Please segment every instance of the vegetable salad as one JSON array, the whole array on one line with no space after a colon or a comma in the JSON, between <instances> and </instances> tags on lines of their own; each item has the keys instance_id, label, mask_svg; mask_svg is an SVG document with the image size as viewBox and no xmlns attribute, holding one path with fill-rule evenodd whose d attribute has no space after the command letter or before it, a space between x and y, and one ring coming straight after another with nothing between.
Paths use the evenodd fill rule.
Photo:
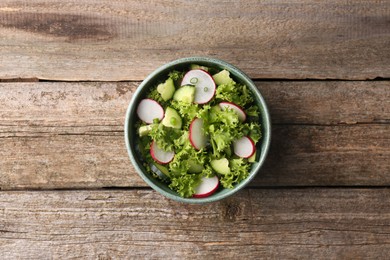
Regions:
<instances>
[{"instance_id":1,"label":"vegetable salad","mask_svg":"<svg viewBox=\"0 0 390 260\"><path fill-rule=\"evenodd\" d=\"M139 105L137 112L140 119L136 125L139 135L138 147L142 157L144 166L149 173L162 181L166 182L168 187L183 197L196 197L198 189L207 178L217 177L219 181L219 186L229 189L248 177L252 163L256 161L256 145L262 137L260 121L259 109L254 102L253 95L247 86L235 81L230 75L229 71L195 65L191 65L187 71L170 71L165 81L151 88L143 105Z\"/></svg>"}]
</instances>

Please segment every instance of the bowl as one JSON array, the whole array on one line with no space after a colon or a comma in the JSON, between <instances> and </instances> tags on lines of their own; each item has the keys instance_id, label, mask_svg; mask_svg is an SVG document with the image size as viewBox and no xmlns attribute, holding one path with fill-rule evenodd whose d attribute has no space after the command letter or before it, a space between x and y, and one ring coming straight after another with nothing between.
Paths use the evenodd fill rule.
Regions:
<instances>
[{"instance_id":1,"label":"bowl","mask_svg":"<svg viewBox=\"0 0 390 260\"><path fill-rule=\"evenodd\" d=\"M172 61L160 67L146 77L136 90L131 99L126 114L124 128L126 147L131 161L140 177L152 188L156 191L169 198L179 202L199 204L213 202L229 197L246 186L256 175L260 170L266 158L269 149L271 136L271 125L270 118L266 103L263 98L260 92L256 87L252 80L240 70L234 66L224 61L215 58L199 57L189 57ZM231 189L225 189L221 187L216 193L204 198L185 198L181 197L174 191L169 188L167 184L153 177L145 170L136 145L136 141L138 137L138 132L135 127L135 123L138 119L136 112L137 105L147 94L151 88L162 82L167 78L167 74L174 69L179 70L187 70L190 64L195 64L221 69L227 69L230 73L231 77L238 82L247 85L253 93L255 102L259 106L260 110L262 131L262 138L257 144L257 158L256 162L252 164L251 170L249 176L244 180L237 184Z\"/></svg>"}]
</instances>

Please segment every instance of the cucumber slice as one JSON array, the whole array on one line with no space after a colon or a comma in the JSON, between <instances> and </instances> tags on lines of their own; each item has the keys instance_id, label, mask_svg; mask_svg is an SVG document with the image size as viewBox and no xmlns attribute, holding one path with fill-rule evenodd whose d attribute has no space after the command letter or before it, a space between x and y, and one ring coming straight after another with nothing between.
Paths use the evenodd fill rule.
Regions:
<instances>
[{"instance_id":1,"label":"cucumber slice","mask_svg":"<svg viewBox=\"0 0 390 260\"><path fill-rule=\"evenodd\" d=\"M174 128L181 129L182 125L182 120L180 116L176 110L170 107L167 107L165 112L165 116L162 121L162 124L165 126Z\"/></svg>"},{"instance_id":2,"label":"cucumber slice","mask_svg":"<svg viewBox=\"0 0 390 260\"><path fill-rule=\"evenodd\" d=\"M153 172L158 175L161 179L165 181L169 181L170 179L169 171L166 167L159 164L153 162L153 164L150 164L150 167Z\"/></svg>"},{"instance_id":3,"label":"cucumber slice","mask_svg":"<svg viewBox=\"0 0 390 260\"><path fill-rule=\"evenodd\" d=\"M253 163L256 161L256 151L255 151L252 156L248 158L248 162Z\"/></svg>"},{"instance_id":4,"label":"cucumber slice","mask_svg":"<svg viewBox=\"0 0 390 260\"><path fill-rule=\"evenodd\" d=\"M205 71L208 72L209 70L209 68L207 67L196 64L191 64L190 66L190 70L200 69Z\"/></svg>"},{"instance_id":5,"label":"cucumber slice","mask_svg":"<svg viewBox=\"0 0 390 260\"><path fill-rule=\"evenodd\" d=\"M228 174L230 173L229 162L226 158L221 158L223 159L216 160L212 160L210 163L211 167L218 173L223 174Z\"/></svg>"},{"instance_id":6,"label":"cucumber slice","mask_svg":"<svg viewBox=\"0 0 390 260\"><path fill-rule=\"evenodd\" d=\"M216 84L219 85L233 83L234 81L230 76L230 72L226 70L223 70L218 73L214 75L213 74L213 78Z\"/></svg>"},{"instance_id":7,"label":"cucumber slice","mask_svg":"<svg viewBox=\"0 0 390 260\"><path fill-rule=\"evenodd\" d=\"M188 171L191 173L199 173L203 171L204 167L201 165L197 163L193 160L190 159L189 161L188 159L189 169Z\"/></svg>"},{"instance_id":8,"label":"cucumber slice","mask_svg":"<svg viewBox=\"0 0 390 260\"><path fill-rule=\"evenodd\" d=\"M165 101L167 101L173 97L175 90L174 81L170 78L168 78L165 82L158 85L157 88L157 92L161 94L162 99Z\"/></svg>"},{"instance_id":9,"label":"cucumber slice","mask_svg":"<svg viewBox=\"0 0 390 260\"><path fill-rule=\"evenodd\" d=\"M141 126L139 129L139 136L142 137L148 135L151 129L152 129L152 125L143 125L145 126Z\"/></svg>"},{"instance_id":10,"label":"cucumber slice","mask_svg":"<svg viewBox=\"0 0 390 260\"><path fill-rule=\"evenodd\" d=\"M195 93L195 87L190 85L186 85L181 87L177 90L176 90L173 96L173 99L177 101L180 101L186 103L191 103L194 101Z\"/></svg>"}]
</instances>

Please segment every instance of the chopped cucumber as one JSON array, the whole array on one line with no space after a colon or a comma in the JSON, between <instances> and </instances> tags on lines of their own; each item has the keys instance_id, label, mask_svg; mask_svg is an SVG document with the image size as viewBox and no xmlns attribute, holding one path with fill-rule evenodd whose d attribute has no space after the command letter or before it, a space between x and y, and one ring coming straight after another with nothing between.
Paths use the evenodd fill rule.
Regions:
<instances>
[{"instance_id":1,"label":"chopped cucumber","mask_svg":"<svg viewBox=\"0 0 390 260\"><path fill-rule=\"evenodd\" d=\"M180 101L186 103L191 103L194 101L195 93L195 87L190 85L185 85L176 90L173 96L173 99L177 101Z\"/></svg>"},{"instance_id":2,"label":"chopped cucumber","mask_svg":"<svg viewBox=\"0 0 390 260\"><path fill-rule=\"evenodd\" d=\"M157 88L157 92L161 94L162 99L165 101L167 101L173 97L175 91L174 80L173 82L172 78L168 78L165 82L158 85Z\"/></svg>"},{"instance_id":3,"label":"chopped cucumber","mask_svg":"<svg viewBox=\"0 0 390 260\"><path fill-rule=\"evenodd\" d=\"M248 158L248 162L253 163L256 161L256 151L255 151L252 156Z\"/></svg>"},{"instance_id":4,"label":"chopped cucumber","mask_svg":"<svg viewBox=\"0 0 390 260\"><path fill-rule=\"evenodd\" d=\"M230 76L230 72L226 70L223 70L218 73L214 75L213 74L213 78L215 82L217 85L228 84L234 82L233 80Z\"/></svg>"},{"instance_id":5,"label":"chopped cucumber","mask_svg":"<svg viewBox=\"0 0 390 260\"><path fill-rule=\"evenodd\" d=\"M152 125L143 125L145 126L141 126L139 129L139 136L142 137L148 135L151 129L152 129Z\"/></svg>"},{"instance_id":6,"label":"chopped cucumber","mask_svg":"<svg viewBox=\"0 0 390 260\"><path fill-rule=\"evenodd\" d=\"M204 71L208 72L209 70L209 68L205 66L203 66L196 64L191 64L190 67L191 70L198 69L204 70Z\"/></svg>"},{"instance_id":7,"label":"chopped cucumber","mask_svg":"<svg viewBox=\"0 0 390 260\"><path fill-rule=\"evenodd\" d=\"M197 163L193 160L190 160L188 161L189 165L189 169L188 171L192 173L199 173L203 171L204 167L201 165Z\"/></svg>"},{"instance_id":8,"label":"chopped cucumber","mask_svg":"<svg viewBox=\"0 0 390 260\"><path fill-rule=\"evenodd\" d=\"M159 176L162 180L167 181L169 180L170 176L168 168L155 162L152 162L154 163L150 165L152 171Z\"/></svg>"},{"instance_id":9,"label":"chopped cucumber","mask_svg":"<svg viewBox=\"0 0 390 260\"><path fill-rule=\"evenodd\" d=\"M162 124L165 126L174 128L181 129L182 125L182 120L177 111L174 109L168 106L165 112L165 115L162 121Z\"/></svg>"},{"instance_id":10,"label":"chopped cucumber","mask_svg":"<svg viewBox=\"0 0 390 260\"><path fill-rule=\"evenodd\" d=\"M223 174L228 174L230 173L229 162L226 158L221 158L223 159L216 160L212 160L210 163L211 167L218 173Z\"/></svg>"}]
</instances>

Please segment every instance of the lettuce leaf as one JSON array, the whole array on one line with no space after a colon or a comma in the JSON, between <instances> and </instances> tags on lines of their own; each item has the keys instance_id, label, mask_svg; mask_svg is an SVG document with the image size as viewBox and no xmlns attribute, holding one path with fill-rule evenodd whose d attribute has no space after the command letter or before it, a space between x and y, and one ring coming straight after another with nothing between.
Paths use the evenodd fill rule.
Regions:
<instances>
[{"instance_id":1,"label":"lettuce leaf","mask_svg":"<svg viewBox=\"0 0 390 260\"><path fill-rule=\"evenodd\" d=\"M250 164L244 161L244 159L240 158L238 159L233 159L229 161L230 173L223 175L220 176L220 181L223 187L231 189L236 184L248 177L250 170Z\"/></svg>"},{"instance_id":2,"label":"lettuce leaf","mask_svg":"<svg viewBox=\"0 0 390 260\"><path fill-rule=\"evenodd\" d=\"M197 174L184 174L177 177L172 178L169 187L177 192L180 196L185 197L191 197L195 192L195 188L200 184L201 180L201 176Z\"/></svg>"},{"instance_id":3,"label":"lettuce leaf","mask_svg":"<svg viewBox=\"0 0 390 260\"><path fill-rule=\"evenodd\" d=\"M243 135L242 129L242 125L239 120L237 114L231 109L211 109L210 112L208 124L205 128L209 134L210 142L213 150L213 154L214 158L218 159L225 156L225 155L230 156L230 147L233 141L242 137Z\"/></svg>"},{"instance_id":4,"label":"lettuce leaf","mask_svg":"<svg viewBox=\"0 0 390 260\"><path fill-rule=\"evenodd\" d=\"M237 84L237 83L233 81L232 83L219 85L216 90L216 98L221 100L226 101L232 102L239 106L243 107L248 104L253 102L253 98L251 94L246 85L241 84Z\"/></svg>"},{"instance_id":5,"label":"lettuce leaf","mask_svg":"<svg viewBox=\"0 0 390 260\"><path fill-rule=\"evenodd\" d=\"M199 107L198 105L193 103L189 103L173 100L171 102L171 107L175 109L180 115L183 121L183 128L186 129L187 129L189 125L199 112Z\"/></svg>"},{"instance_id":6,"label":"lettuce leaf","mask_svg":"<svg viewBox=\"0 0 390 260\"><path fill-rule=\"evenodd\" d=\"M147 98L152 99L158 102L162 107L166 107L168 103L162 99L161 95L157 90L157 88L154 88L147 96Z\"/></svg>"},{"instance_id":7,"label":"lettuce leaf","mask_svg":"<svg viewBox=\"0 0 390 260\"><path fill-rule=\"evenodd\" d=\"M148 135L150 136L152 140L156 142L158 147L166 151L173 151L174 149L174 141L182 135L182 131L180 129L176 129L171 127L167 127L160 123L158 124L153 124L151 130Z\"/></svg>"},{"instance_id":8,"label":"lettuce leaf","mask_svg":"<svg viewBox=\"0 0 390 260\"><path fill-rule=\"evenodd\" d=\"M184 72L176 71L178 70L174 70L172 71L168 74L169 78L170 78L175 81L177 81L181 80L184 76Z\"/></svg>"},{"instance_id":9,"label":"lettuce leaf","mask_svg":"<svg viewBox=\"0 0 390 260\"><path fill-rule=\"evenodd\" d=\"M243 125L243 127L242 132L243 132L245 136L249 136L255 144L261 139L262 135L261 129L261 125L257 122L251 122Z\"/></svg>"},{"instance_id":10,"label":"lettuce leaf","mask_svg":"<svg viewBox=\"0 0 390 260\"><path fill-rule=\"evenodd\" d=\"M257 118L259 117L259 113L258 108L257 106L250 106L249 108L245 110L246 115L249 116Z\"/></svg>"}]
</instances>

